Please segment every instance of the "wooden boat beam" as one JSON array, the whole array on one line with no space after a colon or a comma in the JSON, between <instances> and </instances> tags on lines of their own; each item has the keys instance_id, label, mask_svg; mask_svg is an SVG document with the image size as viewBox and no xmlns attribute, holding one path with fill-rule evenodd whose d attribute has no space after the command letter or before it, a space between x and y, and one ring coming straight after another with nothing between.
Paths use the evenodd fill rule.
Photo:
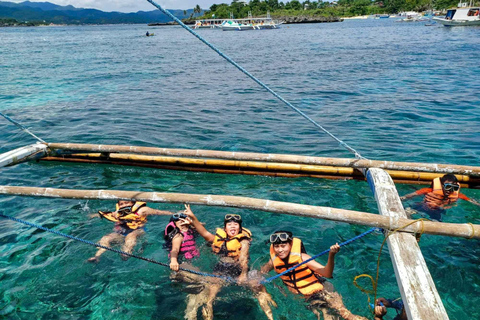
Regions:
<instances>
[{"instance_id":1,"label":"wooden boat beam","mask_svg":"<svg viewBox=\"0 0 480 320\"><path fill-rule=\"evenodd\" d=\"M51 151L50 155L58 155L76 153L124 153L150 155L177 156L188 157L240 160L273 162L303 164L348 167L361 169L366 168L379 168L391 170L414 171L418 172L449 173L476 177L480 177L480 167L443 164L433 164L402 162L367 160L354 159L350 158L330 158L281 154L270 154L239 152L232 152L205 150L175 149L146 147L107 145L81 144L61 143L49 143L48 146Z\"/></svg>"},{"instance_id":2,"label":"wooden boat beam","mask_svg":"<svg viewBox=\"0 0 480 320\"><path fill-rule=\"evenodd\" d=\"M252 198L235 196L213 195L170 193L132 191L104 190L80 190L9 186L0 186L0 195L10 195L75 199L94 199L116 201L121 199L160 203L186 203L200 205L241 208L283 214L349 223L381 228L389 230L393 230L415 221L404 218L393 218L370 213L349 210L299 204ZM480 225L444 223L429 221L416 222L406 228L404 232L417 233L422 232L428 234L480 239Z\"/></svg>"},{"instance_id":3,"label":"wooden boat beam","mask_svg":"<svg viewBox=\"0 0 480 320\"><path fill-rule=\"evenodd\" d=\"M433 281L415 237L409 233L398 232L389 236L387 240L388 246L398 285L404 304L408 319L437 320L448 319L448 316ZM367 180L371 187L377 201L378 208L381 215L388 218L392 221L405 221L406 215L394 184L390 176L383 169L371 169L367 171Z\"/></svg>"},{"instance_id":4,"label":"wooden boat beam","mask_svg":"<svg viewBox=\"0 0 480 320\"><path fill-rule=\"evenodd\" d=\"M47 144L38 143L32 145L21 147L2 154L0 154L0 167L12 166L17 164L31 160L38 159L46 155L47 153Z\"/></svg>"}]
</instances>

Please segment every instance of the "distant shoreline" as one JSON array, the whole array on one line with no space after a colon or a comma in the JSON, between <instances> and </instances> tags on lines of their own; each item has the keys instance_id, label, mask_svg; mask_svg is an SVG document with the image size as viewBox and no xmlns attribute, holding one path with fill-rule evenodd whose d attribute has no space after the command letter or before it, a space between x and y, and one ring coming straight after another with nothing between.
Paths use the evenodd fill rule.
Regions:
<instances>
[{"instance_id":1,"label":"distant shoreline","mask_svg":"<svg viewBox=\"0 0 480 320\"><path fill-rule=\"evenodd\" d=\"M335 17L313 16L280 16L278 17L271 17L277 20L284 21L284 24L295 24L316 23L321 23L342 22L345 18ZM173 21L172 22L160 23L149 23L148 26L168 26L177 25L179 24ZM189 20L187 21L181 21L186 25L194 25L196 20ZM205 20L203 19L197 19L200 20ZM229 19L224 19L227 20Z\"/></svg>"}]
</instances>

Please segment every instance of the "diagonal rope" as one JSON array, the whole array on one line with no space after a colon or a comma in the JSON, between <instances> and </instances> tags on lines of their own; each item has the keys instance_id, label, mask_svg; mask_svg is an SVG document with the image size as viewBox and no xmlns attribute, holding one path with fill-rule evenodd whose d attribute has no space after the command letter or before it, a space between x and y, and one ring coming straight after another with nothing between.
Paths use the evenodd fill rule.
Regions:
<instances>
[{"instance_id":1,"label":"diagonal rope","mask_svg":"<svg viewBox=\"0 0 480 320\"><path fill-rule=\"evenodd\" d=\"M189 32L209 47L226 60L250 78L285 104L310 122L315 126L320 129L328 135L335 140L343 147L355 155L356 158L361 159L366 159L362 156L354 149L331 133L321 125L316 122L303 112L282 97L257 78L250 73L221 51L202 37L192 29L187 26L179 19L167 10L162 8L161 6L152 0L146 0L150 3L172 19Z\"/></svg>"},{"instance_id":2,"label":"diagonal rope","mask_svg":"<svg viewBox=\"0 0 480 320\"><path fill-rule=\"evenodd\" d=\"M261 285L272 281L281 276L286 274L303 265L331 251L328 249L320 253L284 271L276 275L261 281ZM339 244L340 247L345 246L371 233L379 229L377 228L372 228L367 231L346 241Z\"/></svg>"},{"instance_id":3,"label":"diagonal rope","mask_svg":"<svg viewBox=\"0 0 480 320\"><path fill-rule=\"evenodd\" d=\"M1 111L0 114L0 116L4 117L4 118L12 123L18 127L23 131L34 137L36 139L42 143L46 143L46 142L34 134L29 130L21 124L11 118L5 114L4 115Z\"/></svg>"},{"instance_id":4,"label":"diagonal rope","mask_svg":"<svg viewBox=\"0 0 480 320\"><path fill-rule=\"evenodd\" d=\"M87 244L110 251L152 263L166 267L169 267L169 265L152 259L143 257L123 251L104 246L97 243L70 235L54 230L20 219L0 213L0 217L1 217L33 227L67 238ZM228 282L232 283L236 283L237 281L231 277L227 277L218 275L205 273L180 267L179 270L195 274L202 276L219 278Z\"/></svg>"}]
</instances>

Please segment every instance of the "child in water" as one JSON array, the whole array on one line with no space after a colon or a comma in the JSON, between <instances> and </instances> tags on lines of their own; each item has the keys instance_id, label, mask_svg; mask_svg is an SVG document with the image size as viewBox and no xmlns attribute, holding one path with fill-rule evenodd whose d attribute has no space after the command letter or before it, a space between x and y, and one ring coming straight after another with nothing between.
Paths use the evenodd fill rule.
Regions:
<instances>
[{"instance_id":1,"label":"child in water","mask_svg":"<svg viewBox=\"0 0 480 320\"><path fill-rule=\"evenodd\" d=\"M212 244L212 251L217 257L218 261L214 268L214 274L236 279L238 283L250 287L259 303L260 306L269 320L273 320L273 316L271 306L277 307L275 303L267 292L264 286L256 284L254 286L250 285L247 278L250 242L252 240L250 231L242 226L242 217L237 214L229 214L225 215L223 223L223 228L217 228L215 233L210 233L192 212L188 206L185 213L191 220L199 234L208 242ZM195 304L193 302L187 314L196 316L196 310L203 304L202 312L203 318L207 320L213 319L213 304L217 295L225 284L224 281L213 283L206 287L204 291L199 294Z\"/></svg>"},{"instance_id":2,"label":"child in water","mask_svg":"<svg viewBox=\"0 0 480 320\"><path fill-rule=\"evenodd\" d=\"M344 305L341 297L338 293L333 291L333 286L321 277L332 278L334 267L334 258L340 249L340 245L336 244L331 246L327 264L324 266L313 260L281 276L280 277L291 293L303 295L309 305L308 308L320 319L322 313L325 320L336 319L335 316L328 313L329 310L333 310L344 319L349 320L367 320L367 318L352 314ZM276 273L280 273L311 258L306 252L302 242L299 238L293 237L292 233L288 231L277 231L270 236L270 260L260 269L264 275L274 269Z\"/></svg>"},{"instance_id":3,"label":"child in water","mask_svg":"<svg viewBox=\"0 0 480 320\"><path fill-rule=\"evenodd\" d=\"M447 174L440 178L435 178L429 188L423 188L400 198L402 201L416 196L425 195L422 203L414 205L412 209L409 210L409 214L417 213L415 211L421 211L426 213L433 219L441 221L441 216L445 211L446 209L450 208L460 199L468 201L480 207L480 203L460 193L461 186L456 176L452 174Z\"/></svg>"},{"instance_id":4,"label":"child in water","mask_svg":"<svg viewBox=\"0 0 480 320\"><path fill-rule=\"evenodd\" d=\"M179 261L186 260L188 261L200 255L196 245L195 239L196 233L187 215L182 212L174 213L165 229L164 238L166 242L165 246L169 252L170 262L170 269L174 271L179 271ZM189 209L189 206L185 207Z\"/></svg>"},{"instance_id":5,"label":"child in water","mask_svg":"<svg viewBox=\"0 0 480 320\"><path fill-rule=\"evenodd\" d=\"M145 234L145 226L147 223L147 217L155 215L171 215L172 213L168 211L158 210L148 207L145 202L126 200L119 200L116 205L116 210L113 212L107 212L99 211L98 213L102 219L103 218L115 223L113 232L102 237L99 243L104 246L109 247L114 243L123 243L122 250L128 253L132 253L138 238ZM95 263L99 262L101 256L107 249L99 248L96 254L86 261ZM122 259L126 260L130 257L122 254Z\"/></svg>"}]
</instances>

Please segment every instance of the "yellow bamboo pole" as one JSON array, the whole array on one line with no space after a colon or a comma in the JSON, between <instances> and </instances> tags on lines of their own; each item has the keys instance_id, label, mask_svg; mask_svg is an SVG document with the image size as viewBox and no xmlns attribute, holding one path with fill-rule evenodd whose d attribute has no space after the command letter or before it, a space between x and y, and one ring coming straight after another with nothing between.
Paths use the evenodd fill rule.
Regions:
<instances>
[{"instance_id":1,"label":"yellow bamboo pole","mask_svg":"<svg viewBox=\"0 0 480 320\"><path fill-rule=\"evenodd\" d=\"M363 174L355 168L297 164L248 161L239 161L212 159L200 159L177 157L150 156L130 154L114 153L106 155L98 153L90 153L86 154L74 154L62 157L48 157L41 159L48 161L61 161L90 162L84 160L92 160L97 163L104 163L128 165L148 166L167 169L210 172L225 173L270 175L281 176L292 176L297 177L301 176L329 178L335 177L342 178L351 178L364 180ZM435 178L440 177L444 174L434 173L386 170L395 181L418 181L426 184L431 182ZM475 179L465 175L456 175L463 187L480 185L480 179ZM213 171L209 170L203 170L210 167Z\"/></svg>"},{"instance_id":2,"label":"yellow bamboo pole","mask_svg":"<svg viewBox=\"0 0 480 320\"><path fill-rule=\"evenodd\" d=\"M325 207L314 206L268 200L235 196L213 195L150 192L107 190L80 190L11 186L0 186L0 194L9 195L76 199L95 199L116 201L120 199L161 203L185 203L210 206L231 207L284 214L357 224L393 230L403 227L415 221L402 218L394 218L363 212ZM480 225L446 223L426 221L418 221L405 228L405 232L420 233L480 239Z\"/></svg>"},{"instance_id":3,"label":"yellow bamboo pole","mask_svg":"<svg viewBox=\"0 0 480 320\"><path fill-rule=\"evenodd\" d=\"M315 157L280 154L269 154L238 152L232 152L205 150L171 149L165 148L107 145L79 144L61 143L49 143L48 145L52 152L52 155L66 153L76 153L80 152L85 153L95 152L104 153L122 153L152 155L174 156L204 158L241 160L271 162L301 164L314 165L322 165L338 167L367 168L380 168L388 170L413 171L421 172L442 173L452 173L460 175L466 175L474 177L480 177L480 167L443 164L434 164L402 162L333 158Z\"/></svg>"}]
</instances>

